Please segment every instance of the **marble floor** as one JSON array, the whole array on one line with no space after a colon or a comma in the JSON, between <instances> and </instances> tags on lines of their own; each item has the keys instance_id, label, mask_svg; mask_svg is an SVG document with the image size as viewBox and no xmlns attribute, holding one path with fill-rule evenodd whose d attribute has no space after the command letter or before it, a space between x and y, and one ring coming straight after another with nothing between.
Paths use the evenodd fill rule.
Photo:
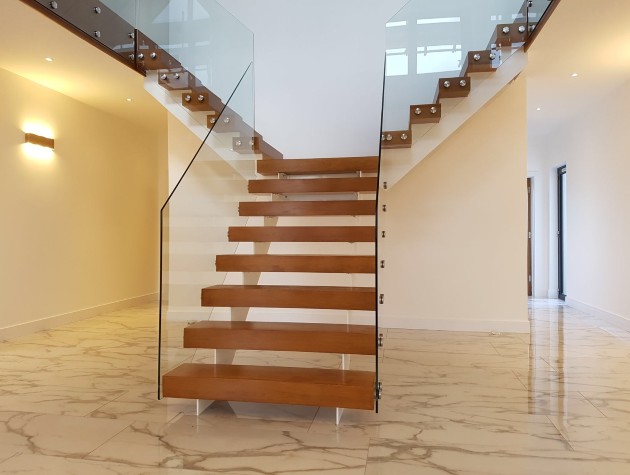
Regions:
<instances>
[{"instance_id":1,"label":"marble floor","mask_svg":"<svg viewBox=\"0 0 630 475\"><path fill-rule=\"evenodd\" d=\"M532 331L531 335L387 330L380 369L384 390L379 413L346 410L338 427L333 409L215 402L197 417L194 402L156 399L156 306L145 306L111 313L0 344L0 473L117 475L122 474L238 474L487 475L630 474L630 332L553 301L531 301ZM334 355L319 362L325 366L339 364ZM302 364L298 355L273 356ZM248 362L260 355L249 353L238 357Z\"/></svg>"}]
</instances>

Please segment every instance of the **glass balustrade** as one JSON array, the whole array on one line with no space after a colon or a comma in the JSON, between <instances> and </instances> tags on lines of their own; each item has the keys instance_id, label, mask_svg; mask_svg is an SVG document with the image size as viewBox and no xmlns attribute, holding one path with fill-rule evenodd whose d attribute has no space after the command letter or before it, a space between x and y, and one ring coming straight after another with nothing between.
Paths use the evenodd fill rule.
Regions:
<instances>
[{"instance_id":1,"label":"glass balustrade","mask_svg":"<svg viewBox=\"0 0 630 475\"><path fill-rule=\"evenodd\" d=\"M176 183L161 213L161 297L160 320L160 383L164 373L184 362L214 362L214 350L183 349L183 330L190 322L213 319L230 320L229 308L205 308L200 305L201 289L208 286L224 284L229 273L216 271L215 262L217 255L233 254L245 244L228 241L228 227L233 226L245 226L249 219L238 215L239 202L249 200L247 182L255 176L255 155L249 142L236 146L236 142L244 140L241 134L244 127L253 130L253 69L251 65L243 75L212 130L208 134L182 176ZM233 109L238 109L240 113L236 118Z\"/></svg>"},{"instance_id":2,"label":"glass balustrade","mask_svg":"<svg viewBox=\"0 0 630 475\"><path fill-rule=\"evenodd\" d=\"M440 78L461 77L467 65L469 52L487 52L492 55L491 65L498 68L522 43L524 36L519 28L526 32L527 13L524 9L523 0L484 0L473 2L466 0L444 0L437 2L430 0L415 0L408 3L386 23L386 56L383 125L385 131L409 130L409 107L413 105L432 104L436 102L437 85ZM503 28L509 29L509 34L503 34Z\"/></svg>"}]
</instances>

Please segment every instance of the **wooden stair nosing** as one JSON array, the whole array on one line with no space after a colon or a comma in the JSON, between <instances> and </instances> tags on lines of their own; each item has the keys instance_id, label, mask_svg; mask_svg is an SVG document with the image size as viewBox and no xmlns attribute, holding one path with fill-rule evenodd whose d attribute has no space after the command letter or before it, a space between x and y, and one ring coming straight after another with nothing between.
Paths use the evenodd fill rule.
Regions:
<instances>
[{"instance_id":1,"label":"wooden stair nosing","mask_svg":"<svg viewBox=\"0 0 630 475\"><path fill-rule=\"evenodd\" d=\"M279 201L257 202L243 202L239 203L239 216L360 216L375 215L376 209L376 204L375 200L348 200L346 201Z\"/></svg>"},{"instance_id":2,"label":"wooden stair nosing","mask_svg":"<svg viewBox=\"0 0 630 475\"><path fill-rule=\"evenodd\" d=\"M170 397L196 399L252 402L352 408L359 409L372 409L374 405L374 392L375 378L374 373L365 371L336 370L313 368L293 368L266 366L232 365L218 365L185 363L164 375L162 379L163 396Z\"/></svg>"},{"instance_id":3,"label":"wooden stair nosing","mask_svg":"<svg viewBox=\"0 0 630 475\"><path fill-rule=\"evenodd\" d=\"M262 254L253 255L239 254L216 255L216 270L220 272L285 272L308 273L335 273L358 274L370 274L376 271L375 257L368 255L284 255Z\"/></svg>"},{"instance_id":4,"label":"wooden stair nosing","mask_svg":"<svg viewBox=\"0 0 630 475\"><path fill-rule=\"evenodd\" d=\"M358 172L375 173L378 171L378 157L373 156L369 157L320 158L304 159L285 159L282 161L265 160L257 162L257 172L262 175L276 175L282 173L290 175L306 175L350 173Z\"/></svg>"},{"instance_id":5,"label":"wooden stair nosing","mask_svg":"<svg viewBox=\"0 0 630 475\"><path fill-rule=\"evenodd\" d=\"M321 178L299 179L272 179L250 180L248 184L248 189L249 193L298 194L303 193L341 193L364 192L377 192L378 182L376 177L353 177L351 178Z\"/></svg>"},{"instance_id":6,"label":"wooden stair nosing","mask_svg":"<svg viewBox=\"0 0 630 475\"><path fill-rule=\"evenodd\" d=\"M280 285L219 285L203 288L201 294L201 307L243 307L266 308L293 308L316 309L357 310L375 311L375 289L371 287L300 286Z\"/></svg>"},{"instance_id":7,"label":"wooden stair nosing","mask_svg":"<svg viewBox=\"0 0 630 475\"><path fill-rule=\"evenodd\" d=\"M184 348L263 350L270 351L292 351L349 354L376 355L375 326L365 325L257 322L215 321L205 321L192 324L184 329Z\"/></svg>"},{"instance_id":8,"label":"wooden stair nosing","mask_svg":"<svg viewBox=\"0 0 630 475\"><path fill-rule=\"evenodd\" d=\"M302 226L286 226L276 227L254 226L244 226L240 227L232 227L228 228L228 242L346 242L350 243L363 242L375 242L375 236L376 230L374 226L321 226L316 227Z\"/></svg>"}]
</instances>

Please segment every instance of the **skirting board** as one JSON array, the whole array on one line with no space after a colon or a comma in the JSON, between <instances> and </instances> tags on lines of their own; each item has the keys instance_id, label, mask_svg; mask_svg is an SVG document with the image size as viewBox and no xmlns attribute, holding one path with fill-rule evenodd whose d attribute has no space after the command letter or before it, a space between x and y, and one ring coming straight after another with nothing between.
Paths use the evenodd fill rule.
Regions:
<instances>
[{"instance_id":1,"label":"skirting board","mask_svg":"<svg viewBox=\"0 0 630 475\"><path fill-rule=\"evenodd\" d=\"M99 315L105 313L154 302L158 301L158 294L154 293L105 304L64 314L49 317L4 328L0 328L0 340L7 340L57 327Z\"/></svg>"},{"instance_id":2,"label":"skirting board","mask_svg":"<svg viewBox=\"0 0 630 475\"><path fill-rule=\"evenodd\" d=\"M609 312L589 305L583 302L567 297L565 302L567 305L585 313L590 314L599 318L626 331L630 331L630 320L620 315Z\"/></svg>"},{"instance_id":3,"label":"skirting board","mask_svg":"<svg viewBox=\"0 0 630 475\"><path fill-rule=\"evenodd\" d=\"M480 320L473 321L467 320L428 319L406 318L388 318L384 316L379 319L379 326L385 328L408 329L445 331L475 332L494 333L530 333L530 321L502 321Z\"/></svg>"}]
</instances>

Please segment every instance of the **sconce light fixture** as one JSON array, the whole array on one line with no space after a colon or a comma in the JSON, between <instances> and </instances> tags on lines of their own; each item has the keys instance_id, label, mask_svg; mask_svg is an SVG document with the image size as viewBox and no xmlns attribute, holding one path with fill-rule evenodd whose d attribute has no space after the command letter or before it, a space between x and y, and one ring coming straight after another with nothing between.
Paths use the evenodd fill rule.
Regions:
<instances>
[{"instance_id":1,"label":"sconce light fixture","mask_svg":"<svg viewBox=\"0 0 630 475\"><path fill-rule=\"evenodd\" d=\"M25 133L25 143L36 145L54 150L54 139L42 136L32 133Z\"/></svg>"}]
</instances>

